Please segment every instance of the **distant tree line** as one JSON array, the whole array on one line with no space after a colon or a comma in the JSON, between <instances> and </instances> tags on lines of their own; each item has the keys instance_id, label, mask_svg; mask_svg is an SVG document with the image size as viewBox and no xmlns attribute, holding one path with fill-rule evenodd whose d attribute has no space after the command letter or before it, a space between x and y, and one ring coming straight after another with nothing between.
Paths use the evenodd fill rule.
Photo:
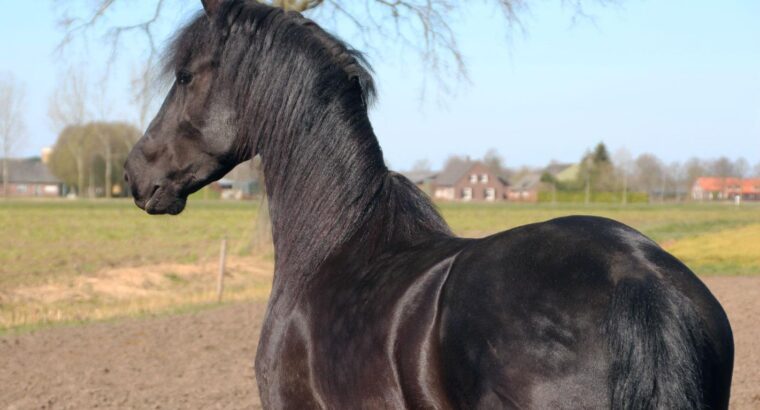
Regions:
<instances>
[{"instance_id":1,"label":"distant tree line","mask_svg":"<svg viewBox=\"0 0 760 410\"><path fill-rule=\"evenodd\" d=\"M724 178L734 177L741 178L760 178L760 162L753 167L745 158L731 159L724 156L711 159L692 158L682 162L676 161L667 163L652 153L644 153L634 157L625 149L620 149L611 155L605 143L601 142L587 152L577 161L578 171L575 178L559 180L557 176L547 171L548 168L522 167L510 167L506 165L503 157L494 149L488 150L482 158L472 159L464 156L452 155L445 161L444 169L462 162L476 160L482 162L497 175L513 184L529 174L541 173L541 190L558 192L562 197L573 198L583 197L585 202L592 202L598 198L604 198L608 202L613 197L624 203L631 202L632 198L639 201L646 197L650 201L683 201L688 199L692 188L697 178L705 176ZM415 162L412 170L419 171L432 170L427 159Z\"/></svg>"},{"instance_id":2,"label":"distant tree line","mask_svg":"<svg viewBox=\"0 0 760 410\"><path fill-rule=\"evenodd\" d=\"M617 185L610 186L620 189L622 181L627 181L630 190L648 193L652 201L662 201L669 200L682 201L687 199L697 178L705 176L724 178L734 177L741 178L760 177L760 162L753 169L745 158L731 159L724 156L712 159L691 158L683 162L677 161L667 163L651 153L643 153L633 160L626 150L619 150L613 158L612 169L613 181L617 181Z\"/></svg>"}]
</instances>

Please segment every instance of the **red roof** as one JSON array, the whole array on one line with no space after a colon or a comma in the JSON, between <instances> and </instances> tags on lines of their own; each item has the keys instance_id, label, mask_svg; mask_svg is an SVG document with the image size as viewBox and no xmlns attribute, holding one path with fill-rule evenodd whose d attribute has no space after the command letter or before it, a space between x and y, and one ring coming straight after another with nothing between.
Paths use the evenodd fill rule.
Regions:
<instances>
[{"instance_id":1,"label":"red roof","mask_svg":"<svg viewBox=\"0 0 760 410\"><path fill-rule=\"evenodd\" d=\"M697 187L704 191L713 192L723 192L749 194L760 194L760 178L753 178L743 179L731 177L727 178L717 177L699 177L695 183L695 187Z\"/></svg>"}]
</instances>

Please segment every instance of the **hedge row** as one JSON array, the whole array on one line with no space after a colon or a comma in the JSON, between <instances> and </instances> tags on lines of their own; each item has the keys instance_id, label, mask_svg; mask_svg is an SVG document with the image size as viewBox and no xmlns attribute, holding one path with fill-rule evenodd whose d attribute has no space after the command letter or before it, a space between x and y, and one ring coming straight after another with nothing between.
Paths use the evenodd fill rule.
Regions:
<instances>
[{"instance_id":1,"label":"hedge row","mask_svg":"<svg viewBox=\"0 0 760 410\"><path fill-rule=\"evenodd\" d=\"M585 203L585 191L556 191L556 202L561 203ZM591 202L596 203L622 203L622 192L592 192L590 196ZM628 203L649 203L649 197L647 193L635 192L630 192L628 195ZM552 192L540 192L538 198L538 202L549 203L554 201Z\"/></svg>"}]
</instances>

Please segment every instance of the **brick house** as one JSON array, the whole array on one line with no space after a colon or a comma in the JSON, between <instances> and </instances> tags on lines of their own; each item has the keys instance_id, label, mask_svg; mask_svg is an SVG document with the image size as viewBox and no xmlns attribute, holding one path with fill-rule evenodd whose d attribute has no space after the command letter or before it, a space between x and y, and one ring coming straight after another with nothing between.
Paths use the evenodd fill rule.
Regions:
<instances>
[{"instance_id":1,"label":"brick house","mask_svg":"<svg viewBox=\"0 0 760 410\"><path fill-rule=\"evenodd\" d=\"M539 192L552 189L550 184L542 182L542 176L546 174L552 176L554 180L560 183L565 183L577 180L581 167L577 164L552 163L541 171L529 172L518 177L510 184L508 192L508 200L518 202L539 202Z\"/></svg>"},{"instance_id":2,"label":"brick house","mask_svg":"<svg viewBox=\"0 0 760 410\"><path fill-rule=\"evenodd\" d=\"M479 162L457 162L446 168L432 180L432 186L433 198L440 200L459 201L499 201L507 199L508 184L501 178L483 164Z\"/></svg>"},{"instance_id":3,"label":"brick house","mask_svg":"<svg viewBox=\"0 0 760 410\"><path fill-rule=\"evenodd\" d=\"M756 201L760 201L760 178L750 178L744 179L732 177L698 177L692 188L692 199L701 201L718 200L732 200L739 197L743 200Z\"/></svg>"},{"instance_id":4,"label":"brick house","mask_svg":"<svg viewBox=\"0 0 760 410\"><path fill-rule=\"evenodd\" d=\"M250 159L238 165L221 179L211 185L213 189L219 190L221 199L250 199L259 194L261 188L258 174L254 165Z\"/></svg>"},{"instance_id":5,"label":"brick house","mask_svg":"<svg viewBox=\"0 0 760 410\"><path fill-rule=\"evenodd\" d=\"M541 178L542 174L535 172L531 172L517 179L514 183L510 185L507 193L507 197L510 201L521 202L538 202L539 191L541 190L542 186Z\"/></svg>"},{"instance_id":6,"label":"brick house","mask_svg":"<svg viewBox=\"0 0 760 410\"><path fill-rule=\"evenodd\" d=\"M8 196L21 197L60 197L63 193L63 183L51 173L46 164L39 158L29 158L27 159L7 159L8 179ZM4 195L3 188L3 184L4 178L2 166L0 166L0 195Z\"/></svg>"},{"instance_id":7,"label":"brick house","mask_svg":"<svg viewBox=\"0 0 760 410\"><path fill-rule=\"evenodd\" d=\"M580 164L568 163L559 163L553 162L545 168L543 172L550 175L554 177L555 180L562 183L576 181L579 177L580 172L581 168Z\"/></svg>"},{"instance_id":8,"label":"brick house","mask_svg":"<svg viewBox=\"0 0 760 410\"><path fill-rule=\"evenodd\" d=\"M433 171L425 170L419 171L413 171L405 172L404 174L408 179L429 196L433 197L434 191L434 187L435 183L438 173Z\"/></svg>"}]
</instances>

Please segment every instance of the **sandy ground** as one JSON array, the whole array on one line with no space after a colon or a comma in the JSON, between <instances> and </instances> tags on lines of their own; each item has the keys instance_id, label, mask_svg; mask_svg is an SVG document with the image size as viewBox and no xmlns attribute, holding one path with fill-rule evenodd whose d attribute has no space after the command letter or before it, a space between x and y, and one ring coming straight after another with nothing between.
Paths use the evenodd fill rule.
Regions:
<instances>
[{"instance_id":1,"label":"sandy ground","mask_svg":"<svg viewBox=\"0 0 760 410\"><path fill-rule=\"evenodd\" d=\"M265 307L262 302L232 305L192 314L52 329L16 336L0 337L0 409L79 409L102 408L170 409L230 409L259 408L259 403L254 380L253 361L258 333ZM760 277L713 277L705 280L727 310L735 333L736 359L731 408L736 409L760 409Z\"/></svg>"},{"instance_id":2,"label":"sandy ground","mask_svg":"<svg viewBox=\"0 0 760 410\"><path fill-rule=\"evenodd\" d=\"M726 311L730 321L734 335L735 349L735 361L732 388L731 409L760 410L760 277L753 277L707 277L704 281L721 303Z\"/></svg>"}]
</instances>

